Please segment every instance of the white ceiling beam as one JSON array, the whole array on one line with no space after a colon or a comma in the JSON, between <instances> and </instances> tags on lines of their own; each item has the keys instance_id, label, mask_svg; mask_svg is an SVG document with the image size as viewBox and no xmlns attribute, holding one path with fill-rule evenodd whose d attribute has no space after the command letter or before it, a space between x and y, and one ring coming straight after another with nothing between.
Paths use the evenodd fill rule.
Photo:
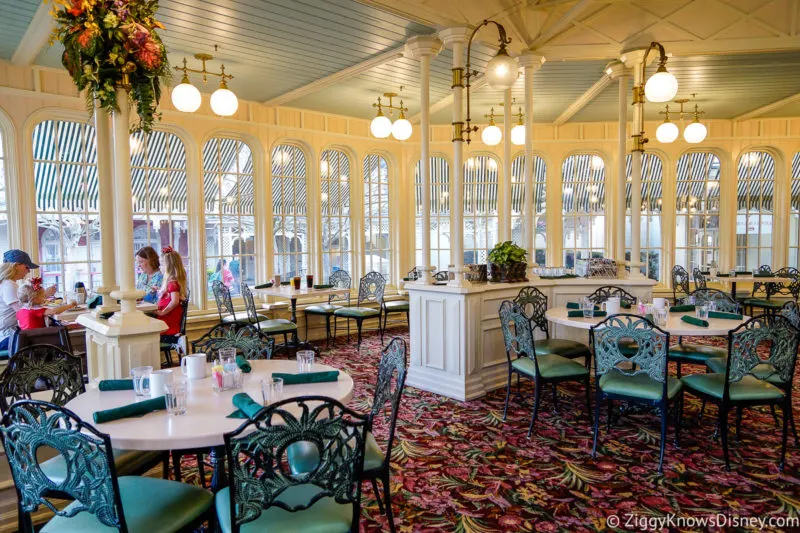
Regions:
<instances>
[{"instance_id":1,"label":"white ceiling beam","mask_svg":"<svg viewBox=\"0 0 800 533\"><path fill-rule=\"evenodd\" d=\"M738 121L753 119L792 103L800 101L800 93L798 93L785 98L784 98L745 113L734 118L733 120Z\"/></svg>"},{"instance_id":2,"label":"white ceiling beam","mask_svg":"<svg viewBox=\"0 0 800 533\"><path fill-rule=\"evenodd\" d=\"M271 106L279 106L308 95L312 94L346 79L402 57L404 56L404 49L405 45L401 45L378 55L317 80L308 84L273 98L264 102L264 105Z\"/></svg>"},{"instance_id":3,"label":"white ceiling beam","mask_svg":"<svg viewBox=\"0 0 800 533\"><path fill-rule=\"evenodd\" d=\"M535 38L530 48L535 49L545 44L557 36L563 31L592 4L594 0L581 0L572 7L558 20Z\"/></svg>"},{"instance_id":4,"label":"white ceiling beam","mask_svg":"<svg viewBox=\"0 0 800 533\"><path fill-rule=\"evenodd\" d=\"M558 126L568 122L571 118L592 101L608 87L612 80L608 75L604 75L597 81L584 93L579 97L554 121L554 125Z\"/></svg>"},{"instance_id":5,"label":"white ceiling beam","mask_svg":"<svg viewBox=\"0 0 800 533\"><path fill-rule=\"evenodd\" d=\"M49 3L43 1L39 6L14 53L11 59L11 63L17 66L31 66L41 51L48 42L51 32L54 27L54 20L49 13L50 7Z\"/></svg>"},{"instance_id":6,"label":"white ceiling beam","mask_svg":"<svg viewBox=\"0 0 800 533\"><path fill-rule=\"evenodd\" d=\"M453 97L452 93L442 99L432 104L429 109L429 113L432 115L445 108L449 107L453 101ZM470 88L471 92L478 91L487 85L485 76L482 76L472 83ZM413 124L419 124L421 113L417 113L409 118L410 122Z\"/></svg>"}]
</instances>

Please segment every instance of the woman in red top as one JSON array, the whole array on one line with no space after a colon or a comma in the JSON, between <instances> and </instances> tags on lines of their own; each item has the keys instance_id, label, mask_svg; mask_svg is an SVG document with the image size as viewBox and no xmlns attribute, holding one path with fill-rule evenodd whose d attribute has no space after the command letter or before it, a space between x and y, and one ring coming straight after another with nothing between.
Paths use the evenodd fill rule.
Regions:
<instances>
[{"instance_id":1,"label":"woman in red top","mask_svg":"<svg viewBox=\"0 0 800 533\"><path fill-rule=\"evenodd\" d=\"M70 303L57 307L42 307L46 300L47 296L42 284L42 278L36 277L27 280L18 290L18 300L24 306L16 312L17 319L20 329L24 330L48 327L44 316L51 316L63 312L76 306L75 302Z\"/></svg>"},{"instance_id":2,"label":"woman in red top","mask_svg":"<svg viewBox=\"0 0 800 533\"><path fill-rule=\"evenodd\" d=\"M169 328L161 333L162 342L176 342L181 333L182 309L180 303L186 296L186 287L187 283L185 269L180 255L170 247L163 247L161 261L161 268L164 275L155 316L165 322Z\"/></svg>"}]
</instances>

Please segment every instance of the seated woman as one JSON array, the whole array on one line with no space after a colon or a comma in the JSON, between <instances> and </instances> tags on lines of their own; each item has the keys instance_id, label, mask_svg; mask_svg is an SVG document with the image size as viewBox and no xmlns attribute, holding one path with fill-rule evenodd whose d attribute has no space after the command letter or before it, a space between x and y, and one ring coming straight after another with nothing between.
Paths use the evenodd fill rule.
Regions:
<instances>
[{"instance_id":1,"label":"seated woman","mask_svg":"<svg viewBox=\"0 0 800 533\"><path fill-rule=\"evenodd\" d=\"M20 329L25 330L48 327L45 317L53 316L78 306L75 301L58 307L42 307L47 298L46 292L42 285L42 278L35 277L29 279L19 287L18 294L18 301L22 306L16 313L17 319Z\"/></svg>"},{"instance_id":2,"label":"seated woman","mask_svg":"<svg viewBox=\"0 0 800 533\"><path fill-rule=\"evenodd\" d=\"M163 275L163 280L159 296L155 317L165 322L168 326L167 330L161 333L161 342L170 343L176 343L181 333L182 309L180 302L186 297L187 283L186 273L180 254L168 246L162 249L161 264Z\"/></svg>"},{"instance_id":3,"label":"seated woman","mask_svg":"<svg viewBox=\"0 0 800 533\"><path fill-rule=\"evenodd\" d=\"M142 300L149 303L156 303L158 299L158 292L162 284L163 279L163 275L160 269L160 264L157 252L151 246L147 246L140 249L136 252L136 264L139 271L136 281L136 290L146 292Z\"/></svg>"}]
</instances>

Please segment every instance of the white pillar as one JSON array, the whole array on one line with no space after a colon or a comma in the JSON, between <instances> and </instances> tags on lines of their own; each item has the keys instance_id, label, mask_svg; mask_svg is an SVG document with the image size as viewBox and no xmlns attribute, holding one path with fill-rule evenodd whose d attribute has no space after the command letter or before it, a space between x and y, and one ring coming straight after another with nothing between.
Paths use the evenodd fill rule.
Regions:
<instances>
[{"instance_id":1,"label":"white pillar","mask_svg":"<svg viewBox=\"0 0 800 533\"><path fill-rule=\"evenodd\" d=\"M631 278L643 277L639 269L643 265L640 258L641 252L640 234L641 224L641 195L643 143L645 137L637 148L635 140L631 154L632 158L631 181L631 206L630 210L631 222L631 258L629 262ZM625 65L633 69L634 83L634 99L632 136L645 135L644 128L644 115L643 74L642 64L644 60L645 49L640 49L626 53Z\"/></svg>"},{"instance_id":2,"label":"white pillar","mask_svg":"<svg viewBox=\"0 0 800 533\"><path fill-rule=\"evenodd\" d=\"M463 158L463 142L460 136L456 135L456 126L454 126L453 145L453 168L451 184L450 204L451 208L450 220L451 230L451 260L454 265L453 269L455 274L454 279L449 281L449 285L456 286L468 286L472 284L463 277ZM467 44L472 30L467 27L453 27L440 31L439 36L445 45L453 49L453 66L452 70L454 74L453 93L453 124L463 124L463 83L455 83L459 79L463 79L465 45Z\"/></svg>"},{"instance_id":3,"label":"white pillar","mask_svg":"<svg viewBox=\"0 0 800 533\"><path fill-rule=\"evenodd\" d=\"M626 132L628 107L627 102L627 96L629 76L624 64L620 62L615 62L607 68L607 74L613 79L618 80L618 140L616 204L616 212L614 232L614 251L613 258L617 261L618 275L621 278L625 277L625 230L626 208L626 189L627 179L626 172L627 138Z\"/></svg>"},{"instance_id":4,"label":"white pillar","mask_svg":"<svg viewBox=\"0 0 800 533\"><path fill-rule=\"evenodd\" d=\"M503 151L503 171L502 176L498 185L498 202L499 206L498 215L499 228L498 237L500 242L511 240L511 181L512 151L511 137L512 119L512 100L511 89L505 89L504 94Z\"/></svg>"},{"instance_id":5,"label":"white pillar","mask_svg":"<svg viewBox=\"0 0 800 533\"><path fill-rule=\"evenodd\" d=\"M420 61L420 125L421 151L420 163L421 173L421 228L421 252L422 258L421 265L417 265L417 269L420 274L420 281L424 283L433 283L432 272L436 269L431 264L430 222L431 206L430 151L430 60L437 55L442 48L442 42L434 36L415 36L408 40L405 48L408 55ZM448 265L438 265L439 269L444 270Z\"/></svg>"},{"instance_id":6,"label":"white pillar","mask_svg":"<svg viewBox=\"0 0 800 533\"><path fill-rule=\"evenodd\" d=\"M534 216L538 198L536 198L533 182L534 164L533 141L533 77L535 72L539 70L545 61L545 57L529 52L525 52L519 58L519 65L524 68L525 124L525 177L523 217L523 241L528 252L528 275L530 279L533 275L533 268L537 266L535 262L535 235Z\"/></svg>"}]
</instances>

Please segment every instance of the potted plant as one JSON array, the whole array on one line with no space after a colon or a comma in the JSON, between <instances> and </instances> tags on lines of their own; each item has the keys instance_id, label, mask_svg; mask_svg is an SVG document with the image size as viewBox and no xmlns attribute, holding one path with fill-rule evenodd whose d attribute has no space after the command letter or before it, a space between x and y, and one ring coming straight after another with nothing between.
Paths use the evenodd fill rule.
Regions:
<instances>
[{"instance_id":1,"label":"potted plant","mask_svg":"<svg viewBox=\"0 0 800 533\"><path fill-rule=\"evenodd\" d=\"M490 252L488 256L489 269L491 274L492 281L497 282L514 282L527 281L526 274L527 264L526 259L527 251L510 241L505 241L496 245Z\"/></svg>"}]
</instances>

